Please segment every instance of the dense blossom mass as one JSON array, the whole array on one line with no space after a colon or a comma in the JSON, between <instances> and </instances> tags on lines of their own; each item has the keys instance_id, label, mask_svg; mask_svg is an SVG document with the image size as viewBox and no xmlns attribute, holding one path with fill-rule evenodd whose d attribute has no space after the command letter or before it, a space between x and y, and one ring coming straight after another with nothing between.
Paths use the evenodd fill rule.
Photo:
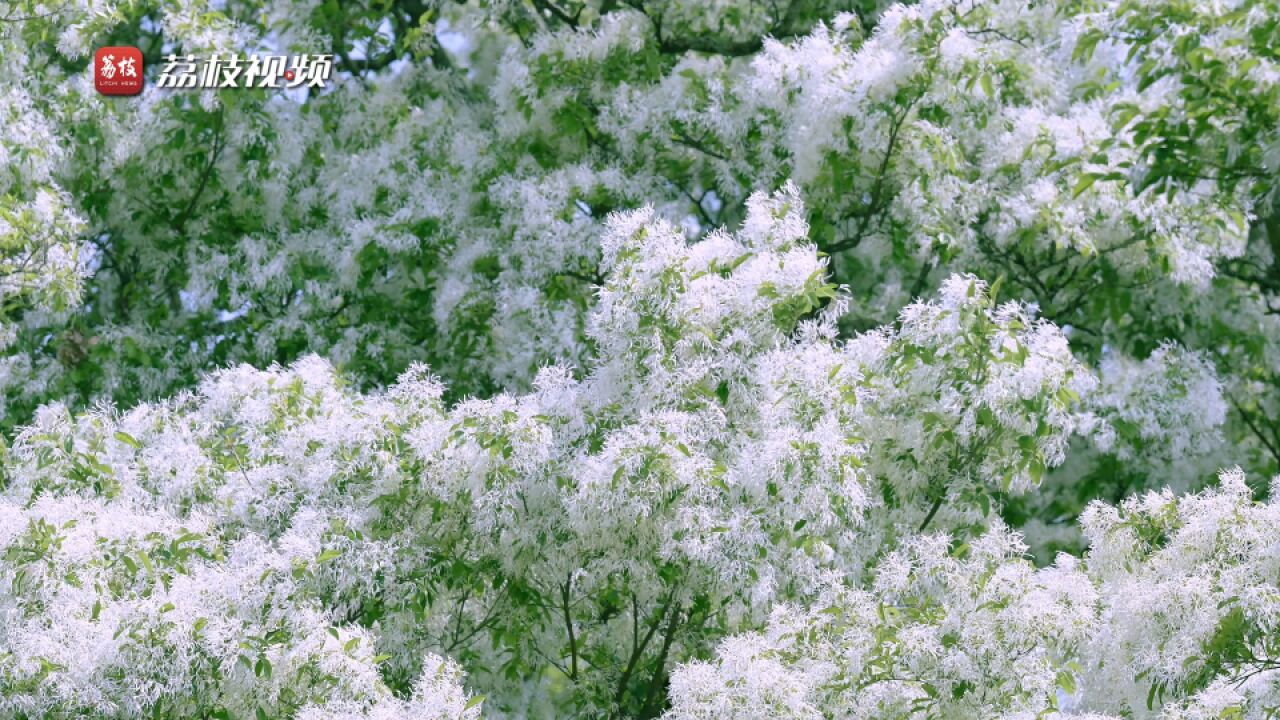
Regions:
<instances>
[{"instance_id":1,"label":"dense blossom mass","mask_svg":"<svg viewBox=\"0 0 1280 720\"><path fill-rule=\"evenodd\" d=\"M10 0L0 13L0 718L441 719L497 718L1266 720L1280 714L1280 187L1280 6L1278 0L931 0L891 5L873 0L310 0ZM154 86L166 55L332 55L327 87L181 90ZM103 46L138 46L149 85L138 97L97 94L91 58Z\"/></svg>"}]
</instances>

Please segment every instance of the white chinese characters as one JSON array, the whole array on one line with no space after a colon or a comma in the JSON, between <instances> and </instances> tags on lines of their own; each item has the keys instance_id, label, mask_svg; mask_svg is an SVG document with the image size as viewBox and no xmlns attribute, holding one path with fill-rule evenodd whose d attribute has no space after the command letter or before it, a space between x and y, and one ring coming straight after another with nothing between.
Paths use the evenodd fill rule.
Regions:
<instances>
[{"instance_id":1,"label":"white chinese characters","mask_svg":"<svg viewBox=\"0 0 1280 720\"><path fill-rule=\"evenodd\" d=\"M178 56L170 53L165 59L158 85L162 88L192 89L263 88L283 88L287 89L325 87L332 71L332 55L294 55L290 64L288 57L251 55L247 57L214 54L205 60L192 55Z\"/></svg>"},{"instance_id":2,"label":"white chinese characters","mask_svg":"<svg viewBox=\"0 0 1280 720\"><path fill-rule=\"evenodd\" d=\"M121 58L117 61L114 54L107 54L102 58L99 70L99 74L104 78L109 79L114 79L118 73L121 78L137 78L137 71L135 65L135 58L127 56Z\"/></svg>"}]
</instances>

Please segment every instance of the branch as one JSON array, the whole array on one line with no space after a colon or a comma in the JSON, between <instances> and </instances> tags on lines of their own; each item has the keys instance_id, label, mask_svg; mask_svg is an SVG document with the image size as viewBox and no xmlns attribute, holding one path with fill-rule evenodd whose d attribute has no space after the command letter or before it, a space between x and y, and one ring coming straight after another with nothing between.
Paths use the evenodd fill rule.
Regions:
<instances>
[{"instance_id":1,"label":"branch","mask_svg":"<svg viewBox=\"0 0 1280 720\"><path fill-rule=\"evenodd\" d=\"M938 496L934 502L928 513L918 528L916 532L923 532L932 520L944 502L945 497L945 493Z\"/></svg>"},{"instance_id":2,"label":"branch","mask_svg":"<svg viewBox=\"0 0 1280 720\"><path fill-rule=\"evenodd\" d=\"M570 609L570 584L572 580L572 572L569 577L561 587L561 596L564 620L567 628L570 648L571 660L569 678L576 681L578 677L578 656L576 640Z\"/></svg>"},{"instance_id":3,"label":"branch","mask_svg":"<svg viewBox=\"0 0 1280 720\"><path fill-rule=\"evenodd\" d=\"M704 35L677 38L662 36L662 14L651 14L645 7L641 0L626 0L626 4L645 15L652 23L658 50L664 54L675 54L680 55L692 51L729 57L740 57L752 55L763 49L765 36L775 36L790 28L792 11L801 3L795 0L788 5L788 10L760 35L740 40L734 40Z\"/></svg>"},{"instance_id":4,"label":"branch","mask_svg":"<svg viewBox=\"0 0 1280 720\"><path fill-rule=\"evenodd\" d=\"M682 186L676 186L695 207L699 215L704 222L707 228L714 228L717 224L703 206L703 203L709 190L703 192L700 197L696 197Z\"/></svg>"},{"instance_id":5,"label":"branch","mask_svg":"<svg viewBox=\"0 0 1280 720\"><path fill-rule=\"evenodd\" d=\"M660 626L662 618L666 616L667 612L674 601L675 590L673 587L669 592L666 600L659 611L657 619L649 628L643 638L637 643L634 638L638 635L638 601L632 592L633 608L633 648L627 664L620 678L615 697L615 703L620 713L629 682L644 651Z\"/></svg>"},{"instance_id":6,"label":"branch","mask_svg":"<svg viewBox=\"0 0 1280 720\"><path fill-rule=\"evenodd\" d=\"M497 611L505 597L508 588L505 584L503 589L495 600L479 623L465 635L458 637L455 631L455 639L449 646L445 648L445 652L452 652L458 647L467 642L476 635L494 624L498 617Z\"/></svg>"},{"instance_id":7,"label":"branch","mask_svg":"<svg viewBox=\"0 0 1280 720\"><path fill-rule=\"evenodd\" d=\"M598 274L592 275L588 275L573 271L562 271L554 274L557 277L565 277L578 280L590 284L600 286L604 284L604 278Z\"/></svg>"},{"instance_id":8,"label":"branch","mask_svg":"<svg viewBox=\"0 0 1280 720\"><path fill-rule=\"evenodd\" d=\"M1229 401L1235 409L1250 430L1259 440L1276 461L1280 464L1280 444L1280 440L1273 442L1255 423L1249 414L1244 410L1236 399L1231 394L1227 395Z\"/></svg>"},{"instance_id":9,"label":"branch","mask_svg":"<svg viewBox=\"0 0 1280 720\"><path fill-rule=\"evenodd\" d=\"M1025 41L1011 36L1001 30L994 28L983 28L974 30L963 30L966 34L971 36L989 34L996 36L1025 48L1027 44Z\"/></svg>"},{"instance_id":10,"label":"branch","mask_svg":"<svg viewBox=\"0 0 1280 720\"><path fill-rule=\"evenodd\" d=\"M763 37L757 37L745 40L735 41L728 41L716 38L701 36L676 39L657 37L659 51L665 54L682 54L692 51L729 57L740 57L752 55L760 51L763 46Z\"/></svg>"},{"instance_id":11,"label":"branch","mask_svg":"<svg viewBox=\"0 0 1280 720\"><path fill-rule=\"evenodd\" d=\"M910 290L910 296L912 303L916 300L923 290L933 267L928 261L921 263L921 267L914 281Z\"/></svg>"},{"instance_id":12,"label":"branch","mask_svg":"<svg viewBox=\"0 0 1280 720\"><path fill-rule=\"evenodd\" d=\"M882 194L888 167L894 153L901 129L919 96L908 103L900 115L896 116L892 125L886 149L878 170L867 209L860 217L857 228L852 237L842 242L821 249L831 254L856 247L861 241L871 219L882 211Z\"/></svg>"},{"instance_id":13,"label":"branch","mask_svg":"<svg viewBox=\"0 0 1280 720\"><path fill-rule=\"evenodd\" d=\"M725 162L730 161L728 157L714 150L707 148L700 139L695 139L689 136L684 130L677 128L673 134L672 138L676 143L707 155L714 158Z\"/></svg>"},{"instance_id":14,"label":"branch","mask_svg":"<svg viewBox=\"0 0 1280 720\"><path fill-rule=\"evenodd\" d=\"M452 633L451 647L455 646L459 641L458 639L461 633L462 620L462 616L465 610L465 607L471 596L471 588L469 585L465 590L460 603L457 605L454 620L454 629Z\"/></svg>"},{"instance_id":15,"label":"branch","mask_svg":"<svg viewBox=\"0 0 1280 720\"><path fill-rule=\"evenodd\" d=\"M662 695L659 690L663 684L663 678L665 674L665 666L669 651L674 639L675 633L679 626L680 606L672 607L672 612L665 631L663 643L640 713L640 718L650 718L657 717L657 708L654 704ZM654 711L649 711L652 706Z\"/></svg>"},{"instance_id":16,"label":"branch","mask_svg":"<svg viewBox=\"0 0 1280 720\"><path fill-rule=\"evenodd\" d=\"M219 109L215 126L215 132L213 145L199 182L198 186L182 212L174 221L173 228L178 234L182 233L211 177L213 167L217 160L224 145L222 110Z\"/></svg>"}]
</instances>

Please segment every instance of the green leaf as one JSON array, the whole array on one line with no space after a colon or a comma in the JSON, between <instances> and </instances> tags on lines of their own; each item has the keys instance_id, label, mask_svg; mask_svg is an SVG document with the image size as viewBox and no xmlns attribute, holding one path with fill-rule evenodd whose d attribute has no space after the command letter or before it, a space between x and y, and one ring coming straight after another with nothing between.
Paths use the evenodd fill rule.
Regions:
<instances>
[{"instance_id":1,"label":"green leaf","mask_svg":"<svg viewBox=\"0 0 1280 720\"><path fill-rule=\"evenodd\" d=\"M1068 671L1064 670L1058 672L1056 678L1057 686L1069 695L1074 695L1076 691L1076 685L1074 675Z\"/></svg>"},{"instance_id":2,"label":"green leaf","mask_svg":"<svg viewBox=\"0 0 1280 720\"><path fill-rule=\"evenodd\" d=\"M136 449L141 448L141 443L126 432L117 430L114 434L115 439Z\"/></svg>"},{"instance_id":3,"label":"green leaf","mask_svg":"<svg viewBox=\"0 0 1280 720\"><path fill-rule=\"evenodd\" d=\"M1092 186L1097 180L1099 176L1092 174L1083 174L1072 191L1072 197L1077 198Z\"/></svg>"}]
</instances>

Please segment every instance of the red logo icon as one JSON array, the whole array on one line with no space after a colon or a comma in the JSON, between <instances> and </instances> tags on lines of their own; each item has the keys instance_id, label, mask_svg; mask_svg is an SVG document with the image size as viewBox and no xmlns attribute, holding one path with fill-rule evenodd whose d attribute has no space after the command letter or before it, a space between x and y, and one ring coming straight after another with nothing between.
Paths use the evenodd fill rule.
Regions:
<instances>
[{"instance_id":1,"label":"red logo icon","mask_svg":"<svg viewBox=\"0 0 1280 720\"><path fill-rule=\"evenodd\" d=\"M143 59L141 51L135 47L104 47L97 50L94 59L93 68L95 87L102 95L135 95L141 93L143 86Z\"/></svg>"}]
</instances>

